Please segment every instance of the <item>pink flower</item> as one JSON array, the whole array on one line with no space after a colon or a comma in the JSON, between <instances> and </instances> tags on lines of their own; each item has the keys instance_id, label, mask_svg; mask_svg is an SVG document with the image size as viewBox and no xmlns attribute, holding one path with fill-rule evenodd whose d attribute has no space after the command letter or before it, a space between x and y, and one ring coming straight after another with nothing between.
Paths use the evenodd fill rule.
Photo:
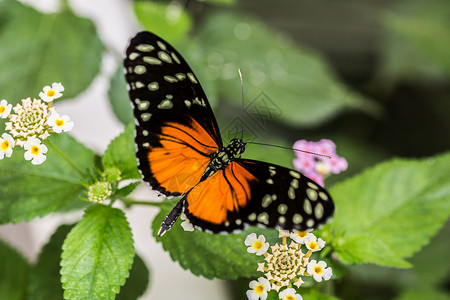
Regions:
<instances>
[{"instance_id":1,"label":"pink flower","mask_svg":"<svg viewBox=\"0 0 450 300\"><path fill-rule=\"evenodd\" d=\"M312 142L310 142L315 144L315 152L325 155L330 156L336 155L336 146L333 141L332 141L328 139L323 139L319 142L315 142L317 143ZM325 159L327 158L323 158L321 159Z\"/></svg>"},{"instance_id":2,"label":"pink flower","mask_svg":"<svg viewBox=\"0 0 450 300\"><path fill-rule=\"evenodd\" d=\"M330 169L331 173L336 174L340 173L340 172L344 171L348 168L348 164L345 158L340 157L336 155L337 156L332 156L329 162L330 166Z\"/></svg>"},{"instance_id":3,"label":"pink flower","mask_svg":"<svg viewBox=\"0 0 450 300\"><path fill-rule=\"evenodd\" d=\"M304 173L315 172L315 165L316 163L313 155L303 155L305 156L297 157L297 158L293 160L294 168L303 172Z\"/></svg>"},{"instance_id":4,"label":"pink flower","mask_svg":"<svg viewBox=\"0 0 450 300\"><path fill-rule=\"evenodd\" d=\"M323 187L324 185L324 176L318 173L319 172L311 171L313 172L304 173L304 175L312 180L318 184Z\"/></svg>"},{"instance_id":5,"label":"pink flower","mask_svg":"<svg viewBox=\"0 0 450 300\"><path fill-rule=\"evenodd\" d=\"M304 140L300 140L294 143L294 149L305 151L303 152L299 151L295 151L296 157L293 161L294 168L302 173L322 186L324 185L324 179L331 174L337 174L347 169L348 168L348 164L345 158L338 156L336 152L336 146L333 141L327 139L323 139L318 142L312 142ZM304 152L306 152L311 152L328 156L331 158L316 155Z\"/></svg>"},{"instance_id":6,"label":"pink flower","mask_svg":"<svg viewBox=\"0 0 450 300\"><path fill-rule=\"evenodd\" d=\"M315 144L316 143L305 140L300 140L296 142L295 141L293 148L296 149L302 150L304 151L315 152L316 149ZM297 156L303 156L304 153L300 152L296 152Z\"/></svg>"}]
</instances>

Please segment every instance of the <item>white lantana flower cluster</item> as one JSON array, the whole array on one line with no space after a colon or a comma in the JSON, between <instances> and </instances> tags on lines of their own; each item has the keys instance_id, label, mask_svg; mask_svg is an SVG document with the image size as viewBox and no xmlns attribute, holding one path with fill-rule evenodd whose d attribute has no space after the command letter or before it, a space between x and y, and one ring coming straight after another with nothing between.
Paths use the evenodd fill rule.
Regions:
<instances>
[{"instance_id":1,"label":"white lantana flower cluster","mask_svg":"<svg viewBox=\"0 0 450 300\"><path fill-rule=\"evenodd\" d=\"M270 247L270 252L268 251L269 245L262 234L257 237L255 233L249 234L244 242L249 253L254 253L257 255L264 255L265 258L263 263L258 263L257 270L264 273L264 277L260 277L258 280L251 281L249 285L250 289L246 293L249 300L266 300L269 290L276 290L280 299L301 300L302 298L292 286L295 285L298 289L304 282L301 276L306 276L311 277L318 282L331 279L332 273L332 269L323 261L309 260L313 252L321 251L325 245L325 241L317 237L309 231L295 231L279 230L279 237L283 239L281 245L277 244ZM287 237L292 240L290 244L287 243ZM307 251L303 252L301 248L306 248Z\"/></svg>"},{"instance_id":2,"label":"white lantana flower cluster","mask_svg":"<svg viewBox=\"0 0 450 300\"><path fill-rule=\"evenodd\" d=\"M42 164L46 159L47 147L41 142L49 137L51 133L56 133L67 132L72 129L74 124L67 115L60 115L52 106L54 100L61 97L65 87L60 83L53 83L52 86L45 86L40 94L40 99L35 99L31 100L31 98L22 99L20 104L13 106L4 99L0 101L0 118L4 119L8 118L10 122L6 122L6 126L5 130L9 132L1 134L0 143L0 160L6 157L11 157L14 146L19 146L25 148L24 158L31 161L34 165Z\"/></svg>"},{"instance_id":3,"label":"white lantana flower cluster","mask_svg":"<svg viewBox=\"0 0 450 300\"><path fill-rule=\"evenodd\" d=\"M112 191L109 182L102 181L98 181L88 187L88 201L96 203L103 203L103 201L107 199L112 195Z\"/></svg>"}]
</instances>

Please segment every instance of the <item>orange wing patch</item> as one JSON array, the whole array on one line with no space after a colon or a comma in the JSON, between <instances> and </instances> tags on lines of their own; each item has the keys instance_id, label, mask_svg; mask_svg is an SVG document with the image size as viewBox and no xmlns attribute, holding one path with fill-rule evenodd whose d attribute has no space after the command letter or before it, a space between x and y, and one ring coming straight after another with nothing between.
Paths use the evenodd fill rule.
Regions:
<instances>
[{"instance_id":1,"label":"orange wing patch","mask_svg":"<svg viewBox=\"0 0 450 300\"><path fill-rule=\"evenodd\" d=\"M245 207L251 198L250 189L250 182L258 180L254 176L243 167L235 162L231 162L224 170L219 171L204 181L195 186L187 196L187 209L188 213L201 220L215 224L225 224L227 221L227 212L238 212L241 208Z\"/></svg>"},{"instance_id":2,"label":"orange wing patch","mask_svg":"<svg viewBox=\"0 0 450 300\"><path fill-rule=\"evenodd\" d=\"M194 185L198 183L210 159L207 155L211 154L217 151L218 147L215 142L203 128L193 119L191 119L191 125L187 126L173 122L168 122L161 128L160 141L162 147L155 147L150 150L148 154L148 159L151 171L155 180L167 191L172 193L176 192L183 194L189 191Z\"/></svg>"}]
</instances>

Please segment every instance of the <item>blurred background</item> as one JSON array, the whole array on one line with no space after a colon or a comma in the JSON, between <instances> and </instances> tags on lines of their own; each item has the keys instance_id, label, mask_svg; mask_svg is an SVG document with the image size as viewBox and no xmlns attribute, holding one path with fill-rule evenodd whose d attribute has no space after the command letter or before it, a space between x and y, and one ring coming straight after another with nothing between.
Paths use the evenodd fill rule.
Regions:
<instances>
[{"instance_id":1,"label":"blurred background","mask_svg":"<svg viewBox=\"0 0 450 300\"><path fill-rule=\"evenodd\" d=\"M20 6L11 0L1 0L0 5L0 97L12 102L38 94L42 86L61 80L66 88L64 100L56 103L59 112L69 115L76 124L71 135L98 153L102 153L112 139L122 131L125 124L132 121L122 70L122 57L129 39L138 31L145 29L153 31L174 45L190 64L203 86L214 110L225 141L234 137L240 130L242 107L240 84L237 68L242 68L244 78L246 125L246 139L290 147L298 139L319 140L327 137L336 143L338 153L349 161L349 170L326 181L328 186L379 162L394 157L424 157L446 151L450 148L450 14L450 0L421 0L313 0L245 0L174 1L74 0L70 1L30 0L20 2L32 7ZM172 299L230 299L231 293L227 283L196 277L173 262L151 235L150 224L158 210L140 206L128 210L127 217L132 227L136 249L150 269L150 287L142 299L166 299L169 291ZM35 261L40 249L59 224L74 222L80 218L81 212L66 215L52 215L32 222L0 226L0 237L15 247L31 261ZM250 146L245 156L292 167L293 153L282 149ZM362 297L366 299L395 299L396 285L389 286L380 276L359 279L362 288L370 281L374 289L384 289L384 296ZM157 199L149 189L142 185L134 195L139 200ZM343 283L339 288L344 299L361 299L361 295L356 295ZM436 242L448 246L448 235L441 233ZM55 16L64 8L74 10L68 17ZM376 267L371 274L381 273ZM449 280L442 284L449 289ZM47 13L53 21L47 23ZM442 232L449 232L448 225Z\"/></svg>"}]
</instances>

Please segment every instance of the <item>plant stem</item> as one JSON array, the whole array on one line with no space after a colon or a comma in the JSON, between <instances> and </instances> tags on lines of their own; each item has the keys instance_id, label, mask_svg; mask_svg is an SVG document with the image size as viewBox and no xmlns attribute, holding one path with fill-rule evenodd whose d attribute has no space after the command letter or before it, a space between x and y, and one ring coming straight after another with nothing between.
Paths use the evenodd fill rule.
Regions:
<instances>
[{"instance_id":1,"label":"plant stem","mask_svg":"<svg viewBox=\"0 0 450 300\"><path fill-rule=\"evenodd\" d=\"M59 154L61 158L62 158L77 172L84 178L86 177L86 175L72 160L61 151L60 151L58 147L53 144L48 138L46 141L46 142L53 150Z\"/></svg>"}]
</instances>

